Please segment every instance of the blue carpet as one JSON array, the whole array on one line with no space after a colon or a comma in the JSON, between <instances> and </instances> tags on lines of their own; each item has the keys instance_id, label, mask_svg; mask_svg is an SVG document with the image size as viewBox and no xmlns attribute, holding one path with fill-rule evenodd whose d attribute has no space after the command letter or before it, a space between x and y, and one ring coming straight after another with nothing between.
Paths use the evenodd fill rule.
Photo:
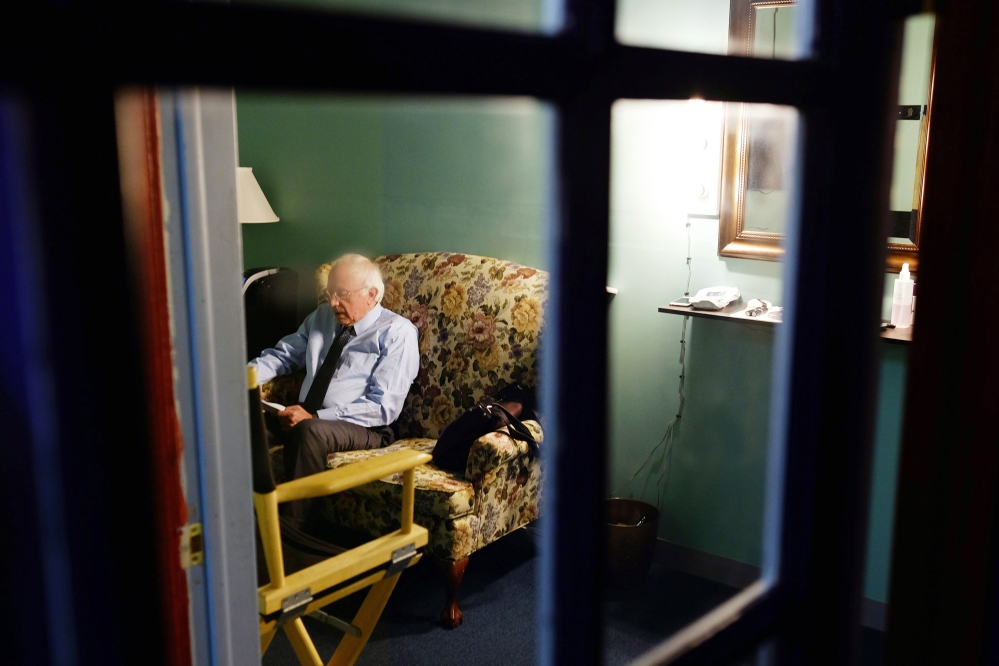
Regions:
<instances>
[{"instance_id":1,"label":"blue carpet","mask_svg":"<svg viewBox=\"0 0 999 666\"><path fill-rule=\"evenodd\" d=\"M608 589L605 594L604 615L604 663L610 666L625 664L662 641L675 632L728 599L740 590L735 588L667 568L655 561L641 585L631 589Z\"/></svg>"},{"instance_id":2,"label":"blue carpet","mask_svg":"<svg viewBox=\"0 0 999 666\"><path fill-rule=\"evenodd\" d=\"M404 572L372 637L358 661L359 666L481 666L492 665L511 666L535 663L535 530L525 529L509 535L472 555L458 594L465 623L453 632L440 627L437 620L444 603L443 574L429 557ZM734 588L669 569L655 563L642 585L630 590L608 589L604 605L605 619L604 663L610 666L624 665L738 591ZM322 659L328 660L343 634L306 616L304 621ZM283 632L278 633L263 660L264 666L297 666L298 662ZM881 662L881 632L864 630L864 664L873 666ZM366 590L328 606L325 611L344 619L353 618Z\"/></svg>"}]
</instances>

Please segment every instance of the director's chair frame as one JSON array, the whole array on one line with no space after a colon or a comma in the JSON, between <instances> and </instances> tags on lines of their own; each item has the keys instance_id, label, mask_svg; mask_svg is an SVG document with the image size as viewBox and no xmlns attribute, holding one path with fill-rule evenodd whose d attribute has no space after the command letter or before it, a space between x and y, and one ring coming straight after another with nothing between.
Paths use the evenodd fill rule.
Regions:
<instances>
[{"instance_id":1,"label":"director's chair frame","mask_svg":"<svg viewBox=\"0 0 999 666\"><path fill-rule=\"evenodd\" d=\"M261 653L265 653L279 628L284 630L302 666L322 666L322 662L301 618L366 587L371 588L351 624L331 618L327 621L344 630L345 634L327 666L351 666L366 644L403 570L417 563L428 540L427 528L414 524L414 468L433 459L431 455L414 451L400 451L277 485L273 482L260 405L260 396L255 367L248 370L254 474L254 503L269 581L258 589ZM403 473L402 505L399 529L295 572L286 575L278 507L280 503L326 496L368 483L399 472Z\"/></svg>"}]
</instances>

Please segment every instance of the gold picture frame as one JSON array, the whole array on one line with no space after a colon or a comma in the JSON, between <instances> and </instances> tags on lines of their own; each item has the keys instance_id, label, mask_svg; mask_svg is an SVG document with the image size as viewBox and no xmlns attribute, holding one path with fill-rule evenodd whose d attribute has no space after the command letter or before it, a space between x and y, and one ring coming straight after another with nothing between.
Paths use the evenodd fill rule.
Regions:
<instances>
[{"instance_id":1,"label":"gold picture frame","mask_svg":"<svg viewBox=\"0 0 999 666\"><path fill-rule=\"evenodd\" d=\"M782 245L784 234L750 230L745 229L745 209L749 145L749 104L729 101L725 106L719 213L718 252L720 256L779 262L784 252ZM912 272L917 270L921 232L926 153L929 145L930 125L932 110L936 49L934 44L930 70L929 92L927 104L921 116L913 199L911 244L889 242L886 266L888 272L899 272L903 263L908 263ZM755 34L754 16L756 8L777 7L790 7L797 4L796 0L730 0L729 55L752 57Z\"/></svg>"}]
</instances>

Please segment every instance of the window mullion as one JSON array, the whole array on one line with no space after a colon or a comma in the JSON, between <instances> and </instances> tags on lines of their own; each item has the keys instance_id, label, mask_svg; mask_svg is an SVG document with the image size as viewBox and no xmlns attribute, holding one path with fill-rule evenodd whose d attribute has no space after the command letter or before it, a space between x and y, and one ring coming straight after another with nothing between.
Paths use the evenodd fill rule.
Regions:
<instances>
[{"instance_id":1,"label":"window mullion","mask_svg":"<svg viewBox=\"0 0 999 666\"><path fill-rule=\"evenodd\" d=\"M65 28L37 35L43 43L49 34L76 41L71 69L108 77L112 86L127 83L240 86L281 90L302 90L458 94L527 95L548 99L568 99L590 88L610 98L685 99L695 94L710 99L787 104L802 107L820 99L834 73L826 66L812 61L784 62L623 46L608 38L603 43L574 31L551 37L281 8L169 2L142 4L107 13L60 10L54 23ZM605 12L575 9L579 13L603 16Z\"/></svg>"},{"instance_id":2,"label":"window mullion","mask_svg":"<svg viewBox=\"0 0 999 666\"><path fill-rule=\"evenodd\" d=\"M607 322L605 315L609 227L610 100L589 95L560 104L558 157L559 161L561 214L549 243L554 287L550 296L541 385L551 430L546 453L545 524L540 575L540 617L539 662L546 664L597 664L602 656L601 608L603 548L604 482L606 444Z\"/></svg>"}]
</instances>

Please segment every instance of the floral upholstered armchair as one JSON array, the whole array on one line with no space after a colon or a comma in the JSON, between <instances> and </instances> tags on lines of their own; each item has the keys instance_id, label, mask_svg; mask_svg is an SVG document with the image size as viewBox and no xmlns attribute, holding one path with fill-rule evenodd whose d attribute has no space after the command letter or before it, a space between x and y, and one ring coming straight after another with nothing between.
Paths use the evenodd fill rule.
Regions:
<instances>
[{"instance_id":1,"label":"floral upholstered armchair","mask_svg":"<svg viewBox=\"0 0 999 666\"><path fill-rule=\"evenodd\" d=\"M449 253L417 253L376 258L386 283L382 305L412 321L419 329L420 369L396 426L398 439L393 445L380 449L339 453L328 464L333 468L406 448L430 453L442 429L482 398L513 382L533 387L536 382L538 341L541 331L548 276L545 272L492 258ZM484 436L473 444L464 474L448 472L429 464L416 468L415 521L429 530L428 553L443 565L447 581L447 604L441 615L442 623L454 629L463 617L457 605L457 589L471 553L536 519L539 514L542 475L540 459L529 457L527 445L500 431ZM402 484L399 474L329 497L324 506L324 517L335 524L378 536L397 528ZM297 401L302 374L277 378L264 387L264 397L286 405ZM329 264L317 270L319 302L329 300L325 288ZM539 443L544 438L538 422L525 421Z\"/></svg>"}]
</instances>

